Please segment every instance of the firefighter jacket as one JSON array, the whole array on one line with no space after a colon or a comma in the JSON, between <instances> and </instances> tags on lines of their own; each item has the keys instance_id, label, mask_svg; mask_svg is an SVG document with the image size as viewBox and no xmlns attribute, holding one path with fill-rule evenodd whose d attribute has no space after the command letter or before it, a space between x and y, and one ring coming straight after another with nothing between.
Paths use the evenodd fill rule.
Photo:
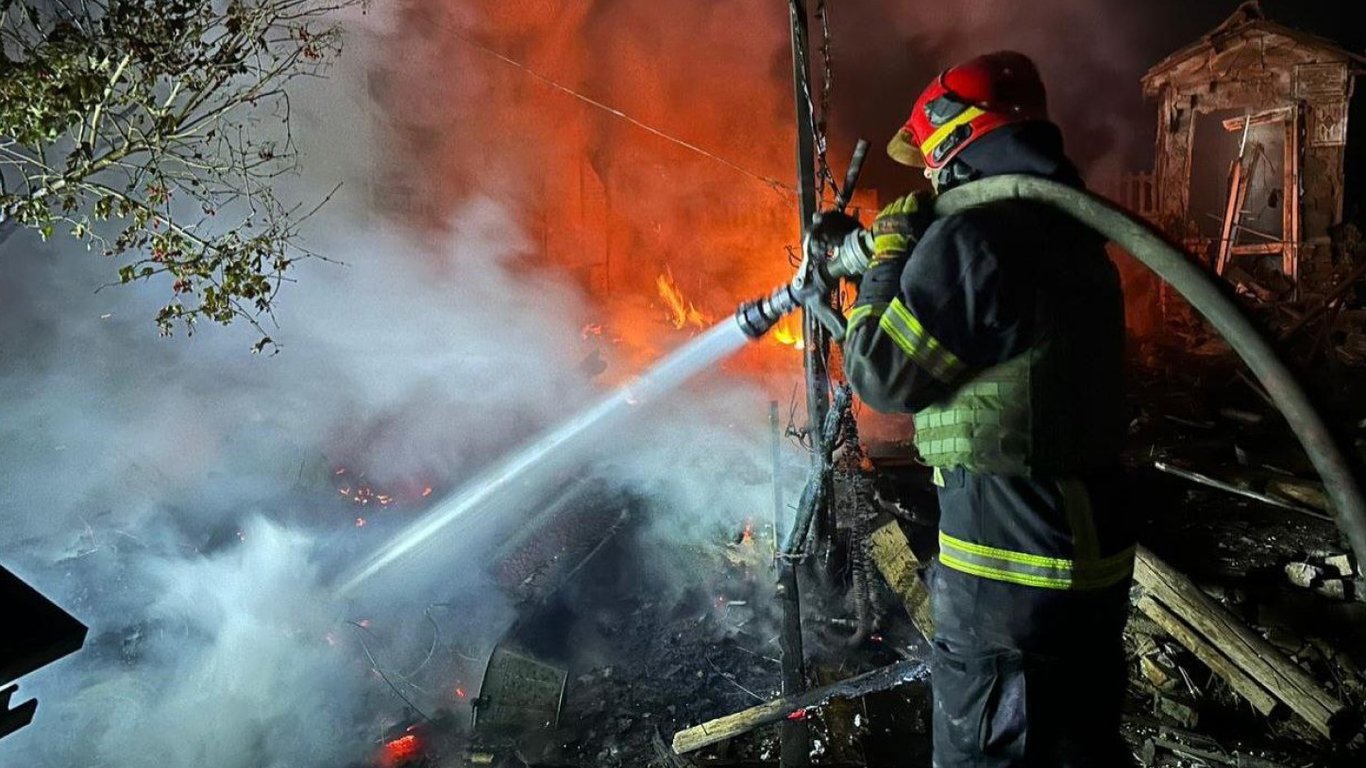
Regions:
<instances>
[{"instance_id":1,"label":"firefighter jacket","mask_svg":"<svg viewBox=\"0 0 1366 768\"><path fill-rule=\"evenodd\" d=\"M848 315L849 330L844 347L844 371L855 392L875 410L915 413L916 447L926 464L989 474L1063 476L1114 466L1124 433L1122 377L1124 332L1123 305L1118 276L1098 236L1065 216L1033 202L1007 201L969 210L933 222L906 258L876 262L863 277L857 300ZM991 168L983 174L1033 172L1080 184L1060 153L1060 140L1055 155L1028 142L1029 132L1007 130L979 162Z\"/></svg>"}]
</instances>

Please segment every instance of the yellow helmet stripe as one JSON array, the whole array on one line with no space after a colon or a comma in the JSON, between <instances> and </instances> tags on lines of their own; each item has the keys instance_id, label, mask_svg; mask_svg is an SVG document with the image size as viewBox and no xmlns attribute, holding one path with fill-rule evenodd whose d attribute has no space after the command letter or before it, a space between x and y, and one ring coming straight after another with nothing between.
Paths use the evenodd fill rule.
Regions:
<instances>
[{"instance_id":1,"label":"yellow helmet stripe","mask_svg":"<svg viewBox=\"0 0 1366 768\"><path fill-rule=\"evenodd\" d=\"M960 114L935 130L921 145L920 149L925 158L930 158L937 147L960 126L970 122L986 112L978 107L969 107Z\"/></svg>"}]
</instances>

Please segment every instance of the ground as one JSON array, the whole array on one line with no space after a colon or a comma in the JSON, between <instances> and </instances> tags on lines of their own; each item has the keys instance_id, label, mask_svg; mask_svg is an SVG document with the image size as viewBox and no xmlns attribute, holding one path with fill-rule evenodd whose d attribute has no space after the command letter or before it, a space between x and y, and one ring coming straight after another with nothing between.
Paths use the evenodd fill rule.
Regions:
<instances>
[{"instance_id":1,"label":"ground","mask_svg":"<svg viewBox=\"0 0 1366 768\"><path fill-rule=\"evenodd\" d=\"M772 725L681 758L666 747L676 731L771 700L780 694L779 602L774 598L771 531L747 527L704 545L683 546L659 539L642 527L616 526L606 547L568 547L589 562L527 604L504 642L562 671L567 684L552 727L470 731L458 718L442 721L446 741L430 763L577 766L777 765L778 729ZM1287 564L1316 562L1346 551L1333 523L1192 482L1154 469L1157 461L1260 490L1268 478L1314 477L1290 432L1257 390L1218 354L1137 370L1126 467L1145 543L1311 673L1325 688L1358 711L1366 694L1366 602L1324 594L1287 579ZM1124 734L1141 765L1359 766L1366 753L1362 735L1333 746L1289 714L1269 720L1254 713L1228 686L1136 610L1126 637L1132 675ZM856 612L850 596L849 526L838 526L833 547L815 552L802 574L808 678L817 686L906 658L924 658L924 647L897 601L879 581L868 605L882 617L876 630L862 641L850 642ZM929 766L928 687L921 682L856 700L833 702L810 713L813 765ZM925 488L912 487L893 508L918 548L934 528ZM893 500L885 486L924 484L923 472L884 466L878 499ZM1336 423L1356 424L1355 399L1332 398ZM847 515L858 494L837 495L837 513ZM654 578L663 563L673 578Z\"/></svg>"}]
</instances>

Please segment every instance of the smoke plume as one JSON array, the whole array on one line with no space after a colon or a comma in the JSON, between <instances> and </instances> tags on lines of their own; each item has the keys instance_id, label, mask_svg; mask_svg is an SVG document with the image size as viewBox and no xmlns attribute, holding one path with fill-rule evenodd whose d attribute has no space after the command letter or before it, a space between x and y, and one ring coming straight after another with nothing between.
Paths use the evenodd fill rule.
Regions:
<instances>
[{"instance_id":1,"label":"smoke plume","mask_svg":"<svg viewBox=\"0 0 1366 768\"><path fill-rule=\"evenodd\" d=\"M86 650L24 680L21 693L41 698L38 721L0 745L0 763L30 766L333 766L364 758L406 706L372 670L368 652L392 675L418 669L394 683L419 710L463 706L452 691L476 691L483 657L511 617L486 578L478 551L453 551L373 600L340 604L330 598L330 580L484 465L595 397L604 387L690 336L669 326L658 302L642 300L642 321L667 334L629 355L583 329L604 316L565 269L536 260L537 240L516 206L540 192L515 158L492 162L459 193L426 203L441 226L422 229L374 210L385 195L393 136L385 116L374 117L375 72L391 64L381 36L390 19L357 20L347 57L332 79L296 94L293 115L306 166L293 194L314 200L339 180L344 190L307 229L307 245L345 264L304 263L279 305L279 355L253 357L251 328L203 328L190 338L158 339L150 319L169 286L143 284L96 291L110 276L107 262L18 232L0 252L0 392L7 406L0 418L0 558L92 627ZM660 534L676 542L715 536L768 509L766 399L745 380L714 374L600 442L576 469L646 496ZM445 104L451 124L482 132L479 99L465 95ZM500 514L527 514L526 504L555 494L553 485L499 503ZM359 484L393 502L356 503ZM477 73L463 73L461 88L481 88ZM472 139L465 151L493 158Z\"/></svg>"},{"instance_id":2,"label":"smoke plume","mask_svg":"<svg viewBox=\"0 0 1366 768\"><path fill-rule=\"evenodd\" d=\"M88 649L23 682L42 701L36 725L0 743L0 763L30 766L335 766L364 756L404 707L367 659L422 680L393 682L420 708L457 706L449 691L477 684L456 658L426 651L456 644L478 661L510 617L472 552L449 552L372 603L331 601L329 581L483 466L684 342L702 326L788 277L796 231L786 3L762 2L404 0L355 20L350 47L334 78L296 94L293 113L306 164L294 194L314 200L339 180L344 190L307 229L309 248L346 264L304 263L279 303L278 356L250 356L251 328L203 328L191 338L157 339L150 319L170 287L153 283L95 292L111 275L107 262L17 233L0 249L0 559L92 626ZM1001 46L1035 55L1052 86L1055 112L1083 161L1103 169L1126 139L1119 94L1135 90L1126 32L1141 8L1083 2L933 4L893 0L871 4L831 3L837 61L831 143L837 169L857 136L879 143L896 128L920 84L953 59ZM598 442L578 474L597 473L647 499L658 540L705 541L768 514L767 399L789 400L800 358L793 347L770 340ZM901 194L909 179L877 160L869 175L884 195ZM488 513L513 515L554 489L553 483ZM588 103L608 103L654 131Z\"/></svg>"}]
</instances>

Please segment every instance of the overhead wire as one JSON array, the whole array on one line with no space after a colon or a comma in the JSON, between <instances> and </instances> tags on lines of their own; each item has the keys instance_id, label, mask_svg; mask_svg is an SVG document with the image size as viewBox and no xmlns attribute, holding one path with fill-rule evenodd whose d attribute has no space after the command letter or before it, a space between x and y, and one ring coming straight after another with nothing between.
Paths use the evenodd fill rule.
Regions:
<instances>
[{"instance_id":1,"label":"overhead wire","mask_svg":"<svg viewBox=\"0 0 1366 768\"><path fill-rule=\"evenodd\" d=\"M524 63L481 43L459 29L443 24L444 29L465 44L522 71L528 75L557 90L582 102L607 113L657 137L702 156L767 185L778 192L794 196L798 191L792 186L750 169L695 144L642 121L619 109L576 90L544 74Z\"/></svg>"}]
</instances>

